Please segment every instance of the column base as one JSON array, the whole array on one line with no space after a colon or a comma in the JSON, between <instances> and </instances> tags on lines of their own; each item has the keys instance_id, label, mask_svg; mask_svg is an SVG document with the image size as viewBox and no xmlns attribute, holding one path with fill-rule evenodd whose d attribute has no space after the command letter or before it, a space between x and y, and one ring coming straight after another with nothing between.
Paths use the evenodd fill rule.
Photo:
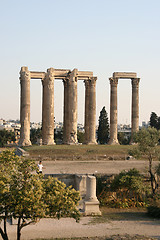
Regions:
<instances>
[{"instance_id":1,"label":"column base","mask_svg":"<svg viewBox=\"0 0 160 240\"><path fill-rule=\"evenodd\" d=\"M108 145L119 145L118 139L110 139L108 143Z\"/></svg>"},{"instance_id":2,"label":"column base","mask_svg":"<svg viewBox=\"0 0 160 240\"><path fill-rule=\"evenodd\" d=\"M101 215L101 211L99 209L99 203L98 199L97 201L85 201L84 199L83 208L83 212L85 216L90 215Z\"/></svg>"},{"instance_id":3,"label":"column base","mask_svg":"<svg viewBox=\"0 0 160 240\"><path fill-rule=\"evenodd\" d=\"M21 138L18 144L20 146L31 146L32 144L30 140L23 139L22 141Z\"/></svg>"},{"instance_id":4,"label":"column base","mask_svg":"<svg viewBox=\"0 0 160 240\"><path fill-rule=\"evenodd\" d=\"M49 140L43 141L42 139L42 145L55 145L55 144L54 140Z\"/></svg>"},{"instance_id":5,"label":"column base","mask_svg":"<svg viewBox=\"0 0 160 240\"><path fill-rule=\"evenodd\" d=\"M87 142L84 144L89 145L97 145L97 142L95 141L91 142Z\"/></svg>"},{"instance_id":6,"label":"column base","mask_svg":"<svg viewBox=\"0 0 160 240\"><path fill-rule=\"evenodd\" d=\"M63 144L70 145L78 145L78 142L67 142Z\"/></svg>"}]
</instances>

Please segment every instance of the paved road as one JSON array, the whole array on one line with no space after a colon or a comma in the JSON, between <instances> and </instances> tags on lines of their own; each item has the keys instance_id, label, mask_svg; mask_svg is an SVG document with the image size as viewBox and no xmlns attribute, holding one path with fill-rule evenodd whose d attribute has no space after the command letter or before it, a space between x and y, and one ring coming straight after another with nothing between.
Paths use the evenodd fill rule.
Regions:
<instances>
[{"instance_id":1,"label":"paved road","mask_svg":"<svg viewBox=\"0 0 160 240\"><path fill-rule=\"evenodd\" d=\"M132 168L136 168L142 172L145 173L149 172L148 171L148 161L132 160L128 160L118 161L112 160L114 161L44 161L43 164L45 168L43 171L44 174L58 174L60 173L65 174L63 173L72 174L76 173L81 174L93 174L97 172L97 173L108 174L116 174L123 170L128 170ZM154 166L159 163L158 162L154 162Z\"/></svg>"}]
</instances>

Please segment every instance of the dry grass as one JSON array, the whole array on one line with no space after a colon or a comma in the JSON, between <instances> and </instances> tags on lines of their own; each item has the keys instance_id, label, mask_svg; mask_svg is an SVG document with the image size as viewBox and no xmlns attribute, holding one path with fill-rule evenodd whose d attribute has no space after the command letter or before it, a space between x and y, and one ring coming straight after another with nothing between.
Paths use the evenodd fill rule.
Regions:
<instances>
[{"instance_id":1,"label":"dry grass","mask_svg":"<svg viewBox=\"0 0 160 240\"><path fill-rule=\"evenodd\" d=\"M30 156L34 158L40 157L44 158L44 156L47 160L51 160L55 159L57 160L66 159L79 160L88 159L97 160L95 159L102 160L111 160L116 159L114 160L120 159L124 160L128 155L129 148L130 149L134 147L135 146L126 146L118 145L114 146L104 145L54 145L52 146L36 146L24 147L24 151L25 149L28 153L29 151Z\"/></svg>"},{"instance_id":2,"label":"dry grass","mask_svg":"<svg viewBox=\"0 0 160 240\"><path fill-rule=\"evenodd\" d=\"M74 238L59 238L43 239L35 239L38 240L155 240L158 238L152 238L150 237L137 235L131 236L127 234L123 235L115 235L108 237L90 237Z\"/></svg>"}]
</instances>

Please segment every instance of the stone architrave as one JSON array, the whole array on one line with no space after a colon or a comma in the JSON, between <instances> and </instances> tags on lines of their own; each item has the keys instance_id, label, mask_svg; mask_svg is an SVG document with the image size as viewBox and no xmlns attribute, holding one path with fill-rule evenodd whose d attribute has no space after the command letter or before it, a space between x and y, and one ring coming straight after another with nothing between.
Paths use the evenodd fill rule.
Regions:
<instances>
[{"instance_id":1,"label":"stone architrave","mask_svg":"<svg viewBox=\"0 0 160 240\"><path fill-rule=\"evenodd\" d=\"M26 146L31 145L30 136L30 81L31 75L30 77L30 72L27 67L22 67L20 73L21 94L20 107L20 121L21 125L20 134L20 138L19 145L22 146Z\"/></svg>"},{"instance_id":2,"label":"stone architrave","mask_svg":"<svg viewBox=\"0 0 160 240\"><path fill-rule=\"evenodd\" d=\"M21 108L20 112L21 124L21 132L20 145L31 145L30 138L30 79L41 79L43 86L42 115L42 144L46 145L50 145L54 144L54 79L62 79L64 82L64 125L63 144L78 144L77 137L77 81L82 80L86 81L86 88L85 119L86 141L87 144L96 144L95 136L96 114L96 92L95 87L97 78L93 77L93 73L89 71L79 71L75 68L72 72L68 69L59 69L49 68L47 72L29 71L27 67L22 67L20 72L21 88Z\"/></svg>"},{"instance_id":3,"label":"stone architrave","mask_svg":"<svg viewBox=\"0 0 160 240\"><path fill-rule=\"evenodd\" d=\"M118 143L117 134L117 92L118 78L109 78L110 82L111 89L110 100L110 139L108 144L111 145L115 145L120 143Z\"/></svg>"},{"instance_id":4,"label":"stone architrave","mask_svg":"<svg viewBox=\"0 0 160 240\"><path fill-rule=\"evenodd\" d=\"M47 71L45 78L42 80L43 88L43 93L42 110L42 141L43 145L53 145L54 143L54 69L52 68L48 68Z\"/></svg>"},{"instance_id":5,"label":"stone architrave","mask_svg":"<svg viewBox=\"0 0 160 240\"><path fill-rule=\"evenodd\" d=\"M88 127L89 125L88 134L89 132L88 140L87 144L91 145L93 144L97 144L96 139L96 83L97 77L91 77L89 81L89 96L88 113Z\"/></svg>"},{"instance_id":6,"label":"stone architrave","mask_svg":"<svg viewBox=\"0 0 160 240\"><path fill-rule=\"evenodd\" d=\"M67 135L67 144L76 144L78 143L77 138L77 81L78 71L79 70L75 69L70 73L69 77L68 86L68 105L67 123L68 121L67 128L68 126Z\"/></svg>"},{"instance_id":7,"label":"stone architrave","mask_svg":"<svg viewBox=\"0 0 160 240\"><path fill-rule=\"evenodd\" d=\"M84 83L85 81L85 122L84 126L85 130L85 144L88 144L89 140L89 123L90 125L89 120L89 80L85 80Z\"/></svg>"},{"instance_id":8,"label":"stone architrave","mask_svg":"<svg viewBox=\"0 0 160 240\"><path fill-rule=\"evenodd\" d=\"M132 143L133 137L133 133L138 131L139 129L139 86L140 78L133 78L132 80L131 78L132 88L132 111L131 124L132 128L131 141Z\"/></svg>"}]
</instances>

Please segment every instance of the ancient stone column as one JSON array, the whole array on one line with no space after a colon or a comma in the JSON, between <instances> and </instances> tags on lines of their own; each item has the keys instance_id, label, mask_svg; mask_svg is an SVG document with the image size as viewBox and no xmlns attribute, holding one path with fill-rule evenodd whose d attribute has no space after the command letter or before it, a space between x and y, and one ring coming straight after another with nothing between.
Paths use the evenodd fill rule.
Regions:
<instances>
[{"instance_id":1,"label":"ancient stone column","mask_svg":"<svg viewBox=\"0 0 160 240\"><path fill-rule=\"evenodd\" d=\"M48 69L45 77L42 81L43 87L43 94L42 111L42 144L45 145L53 145L54 143L54 69L52 68Z\"/></svg>"},{"instance_id":2,"label":"ancient stone column","mask_svg":"<svg viewBox=\"0 0 160 240\"><path fill-rule=\"evenodd\" d=\"M89 134L88 139L88 143L86 144L97 144L96 141L96 83L97 77L91 77L89 81L89 101L88 112L89 110L88 116L88 120L89 128L88 132Z\"/></svg>"},{"instance_id":3,"label":"ancient stone column","mask_svg":"<svg viewBox=\"0 0 160 240\"><path fill-rule=\"evenodd\" d=\"M133 133L138 131L139 129L139 86L140 78L133 78L135 79L131 79L132 87L132 110L131 125L132 129L131 138L131 144L133 140Z\"/></svg>"},{"instance_id":4,"label":"ancient stone column","mask_svg":"<svg viewBox=\"0 0 160 240\"><path fill-rule=\"evenodd\" d=\"M108 144L111 145L115 145L120 143L118 143L117 134L117 90L118 78L109 78L110 82L111 89L110 98L110 139Z\"/></svg>"},{"instance_id":5,"label":"ancient stone column","mask_svg":"<svg viewBox=\"0 0 160 240\"><path fill-rule=\"evenodd\" d=\"M90 125L89 120L89 80L85 80L84 83L85 81L85 121L84 125L85 131L85 144L88 144L89 140L89 123Z\"/></svg>"},{"instance_id":6,"label":"ancient stone column","mask_svg":"<svg viewBox=\"0 0 160 240\"><path fill-rule=\"evenodd\" d=\"M64 88L64 99L63 114L63 144L67 144L67 141L68 137L67 139L68 133L67 135L68 131L68 80L66 77L64 80L63 78Z\"/></svg>"},{"instance_id":7,"label":"ancient stone column","mask_svg":"<svg viewBox=\"0 0 160 240\"><path fill-rule=\"evenodd\" d=\"M78 71L79 70L75 69L70 73L68 84L68 104L69 104L68 108L68 112L67 116L68 120L68 126L67 126L69 131L67 134L67 144L76 144L78 143L77 138L77 81Z\"/></svg>"},{"instance_id":8,"label":"ancient stone column","mask_svg":"<svg viewBox=\"0 0 160 240\"><path fill-rule=\"evenodd\" d=\"M96 196L96 177L94 176L87 176L86 183L86 196L84 200L83 209L84 214L87 215L101 215L101 213L99 209L99 202Z\"/></svg>"},{"instance_id":9,"label":"ancient stone column","mask_svg":"<svg viewBox=\"0 0 160 240\"><path fill-rule=\"evenodd\" d=\"M93 201L97 201L96 190L96 177L94 176L89 176L91 175L87 176L86 186L87 190L86 195L86 200Z\"/></svg>"},{"instance_id":10,"label":"ancient stone column","mask_svg":"<svg viewBox=\"0 0 160 240\"><path fill-rule=\"evenodd\" d=\"M20 107L20 120L21 124L20 135L20 139L19 144L20 146L31 145L30 136L30 72L27 67L22 67L20 73L21 94Z\"/></svg>"}]
</instances>

